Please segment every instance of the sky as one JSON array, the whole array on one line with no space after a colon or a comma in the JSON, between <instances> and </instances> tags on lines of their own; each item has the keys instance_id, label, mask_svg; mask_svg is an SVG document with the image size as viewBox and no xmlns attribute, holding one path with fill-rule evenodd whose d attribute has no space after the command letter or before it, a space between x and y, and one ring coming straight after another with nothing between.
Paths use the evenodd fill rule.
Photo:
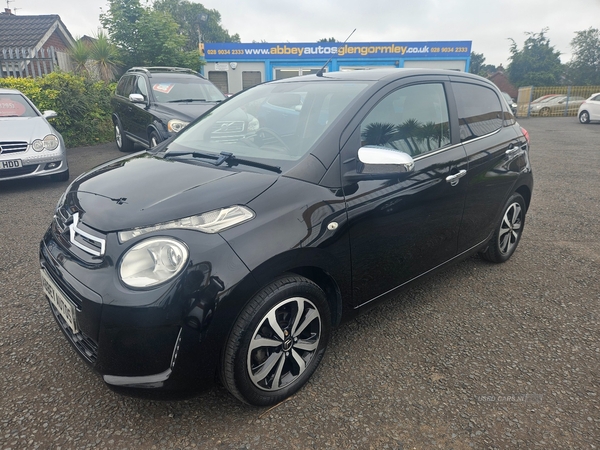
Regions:
<instances>
[{"instance_id":1,"label":"sky","mask_svg":"<svg viewBox=\"0 0 600 450\"><path fill-rule=\"evenodd\" d=\"M356 28L349 42L442 41L472 41L472 51L485 54L485 64L508 66L512 37L521 49L529 31L538 33L545 28L551 45L561 53L563 64L571 59L572 49L570 43L576 32L600 27L600 0L350 0L205 0L201 1L191 0L208 8L218 10L221 15L221 25L231 34L239 34L242 43L262 42L277 43L307 43L333 37L342 42ZM74 37L95 34L100 26L99 17L102 10L107 11L108 0L9 0L9 7L19 15L58 14ZM0 10L6 7L6 0L1 0Z\"/></svg>"}]
</instances>

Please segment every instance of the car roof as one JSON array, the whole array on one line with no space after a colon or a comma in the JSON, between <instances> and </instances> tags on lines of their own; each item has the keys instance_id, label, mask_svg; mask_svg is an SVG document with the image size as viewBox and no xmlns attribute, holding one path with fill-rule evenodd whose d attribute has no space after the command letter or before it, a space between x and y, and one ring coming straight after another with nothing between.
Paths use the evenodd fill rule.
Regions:
<instances>
[{"instance_id":1,"label":"car roof","mask_svg":"<svg viewBox=\"0 0 600 450\"><path fill-rule=\"evenodd\" d=\"M456 76L481 80L486 80L476 75L452 70L442 69L406 68L390 68L388 69L354 70L349 71L329 72L324 72L322 76L315 75L317 74L279 80L283 82L294 79L298 80L301 78L305 80L328 79L355 81L391 81L406 77L421 75L433 75Z\"/></svg>"},{"instance_id":2,"label":"car roof","mask_svg":"<svg viewBox=\"0 0 600 450\"><path fill-rule=\"evenodd\" d=\"M21 91L14 89L4 88L0 88L0 94L21 94L23 95Z\"/></svg>"}]
</instances>

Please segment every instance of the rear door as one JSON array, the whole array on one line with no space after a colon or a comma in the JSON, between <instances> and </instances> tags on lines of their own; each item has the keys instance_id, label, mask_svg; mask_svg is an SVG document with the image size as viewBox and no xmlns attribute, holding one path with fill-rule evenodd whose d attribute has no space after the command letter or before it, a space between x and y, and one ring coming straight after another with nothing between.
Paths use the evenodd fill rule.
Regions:
<instances>
[{"instance_id":1,"label":"rear door","mask_svg":"<svg viewBox=\"0 0 600 450\"><path fill-rule=\"evenodd\" d=\"M398 83L388 87L377 96L377 104L363 112L364 118L342 150L342 173L356 168L358 147L368 145L382 146L410 154L415 160L414 174L402 180L369 180L346 184L343 188L347 205L351 251L354 306L359 306L388 292L454 257L457 252L458 236L467 186L460 177L468 170L464 148L457 140L458 135L450 126L453 115L449 109L446 93L449 88L448 77L413 78L410 83ZM461 174L452 181L448 177Z\"/></svg>"},{"instance_id":2,"label":"rear door","mask_svg":"<svg viewBox=\"0 0 600 450\"><path fill-rule=\"evenodd\" d=\"M484 242L490 235L497 224L497 218L506 200L513 189L519 175L525 164L526 139L519 133L513 115L506 111L497 91L492 87L474 80L469 80L453 77L452 90L455 98L459 122L460 139L468 159L469 170L463 181L468 187L463 218L458 241L458 252L460 253Z\"/></svg>"}]
</instances>

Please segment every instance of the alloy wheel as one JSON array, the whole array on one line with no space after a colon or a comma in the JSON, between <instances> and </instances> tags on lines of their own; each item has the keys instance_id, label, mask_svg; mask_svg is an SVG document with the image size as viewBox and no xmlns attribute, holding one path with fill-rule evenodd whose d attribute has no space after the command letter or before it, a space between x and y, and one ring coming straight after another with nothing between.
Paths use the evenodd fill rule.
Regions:
<instances>
[{"instance_id":1,"label":"alloy wheel","mask_svg":"<svg viewBox=\"0 0 600 450\"><path fill-rule=\"evenodd\" d=\"M303 374L318 350L322 329L321 317L317 308L309 299L299 297L295 297L284 300L273 307L261 320L253 333L247 353L247 366L248 374L252 383L261 390L270 391L277 391L291 384Z\"/></svg>"},{"instance_id":2,"label":"alloy wheel","mask_svg":"<svg viewBox=\"0 0 600 450\"><path fill-rule=\"evenodd\" d=\"M505 213L499 230L498 239L499 249L501 253L505 255L511 253L516 245L518 244L518 239L522 229L522 222L523 220L522 209L519 203L513 202L507 209Z\"/></svg>"}]
</instances>

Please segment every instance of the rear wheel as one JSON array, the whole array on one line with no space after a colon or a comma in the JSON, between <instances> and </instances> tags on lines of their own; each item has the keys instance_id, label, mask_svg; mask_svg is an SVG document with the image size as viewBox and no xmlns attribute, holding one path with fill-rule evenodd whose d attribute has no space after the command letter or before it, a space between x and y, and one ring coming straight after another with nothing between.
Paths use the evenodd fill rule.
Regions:
<instances>
[{"instance_id":1,"label":"rear wheel","mask_svg":"<svg viewBox=\"0 0 600 450\"><path fill-rule=\"evenodd\" d=\"M323 356L328 342L331 328L330 312L325 294L318 286L307 279L299 276L289 275L276 280L254 296L241 313L234 326L225 348L222 361L221 378L226 388L239 399L250 404L262 406L276 404L298 391L308 380L315 371Z\"/></svg>"},{"instance_id":2,"label":"rear wheel","mask_svg":"<svg viewBox=\"0 0 600 450\"><path fill-rule=\"evenodd\" d=\"M132 151L134 146L133 142L126 137L122 128L119 122L115 122L115 141L117 146L119 150L123 152L127 152Z\"/></svg>"},{"instance_id":3,"label":"rear wheel","mask_svg":"<svg viewBox=\"0 0 600 450\"><path fill-rule=\"evenodd\" d=\"M580 123L584 124L588 124L590 121L590 117L588 111L583 110L579 115L579 119Z\"/></svg>"},{"instance_id":4,"label":"rear wheel","mask_svg":"<svg viewBox=\"0 0 600 450\"><path fill-rule=\"evenodd\" d=\"M523 198L519 193L514 193L505 205L501 220L494 232L494 235L488 247L484 252L480 253L483 258L494 263L501 263L507 261L512 255L516 249L521 238L525 222L526 206Z\"/></svg>"}]
</instances>

